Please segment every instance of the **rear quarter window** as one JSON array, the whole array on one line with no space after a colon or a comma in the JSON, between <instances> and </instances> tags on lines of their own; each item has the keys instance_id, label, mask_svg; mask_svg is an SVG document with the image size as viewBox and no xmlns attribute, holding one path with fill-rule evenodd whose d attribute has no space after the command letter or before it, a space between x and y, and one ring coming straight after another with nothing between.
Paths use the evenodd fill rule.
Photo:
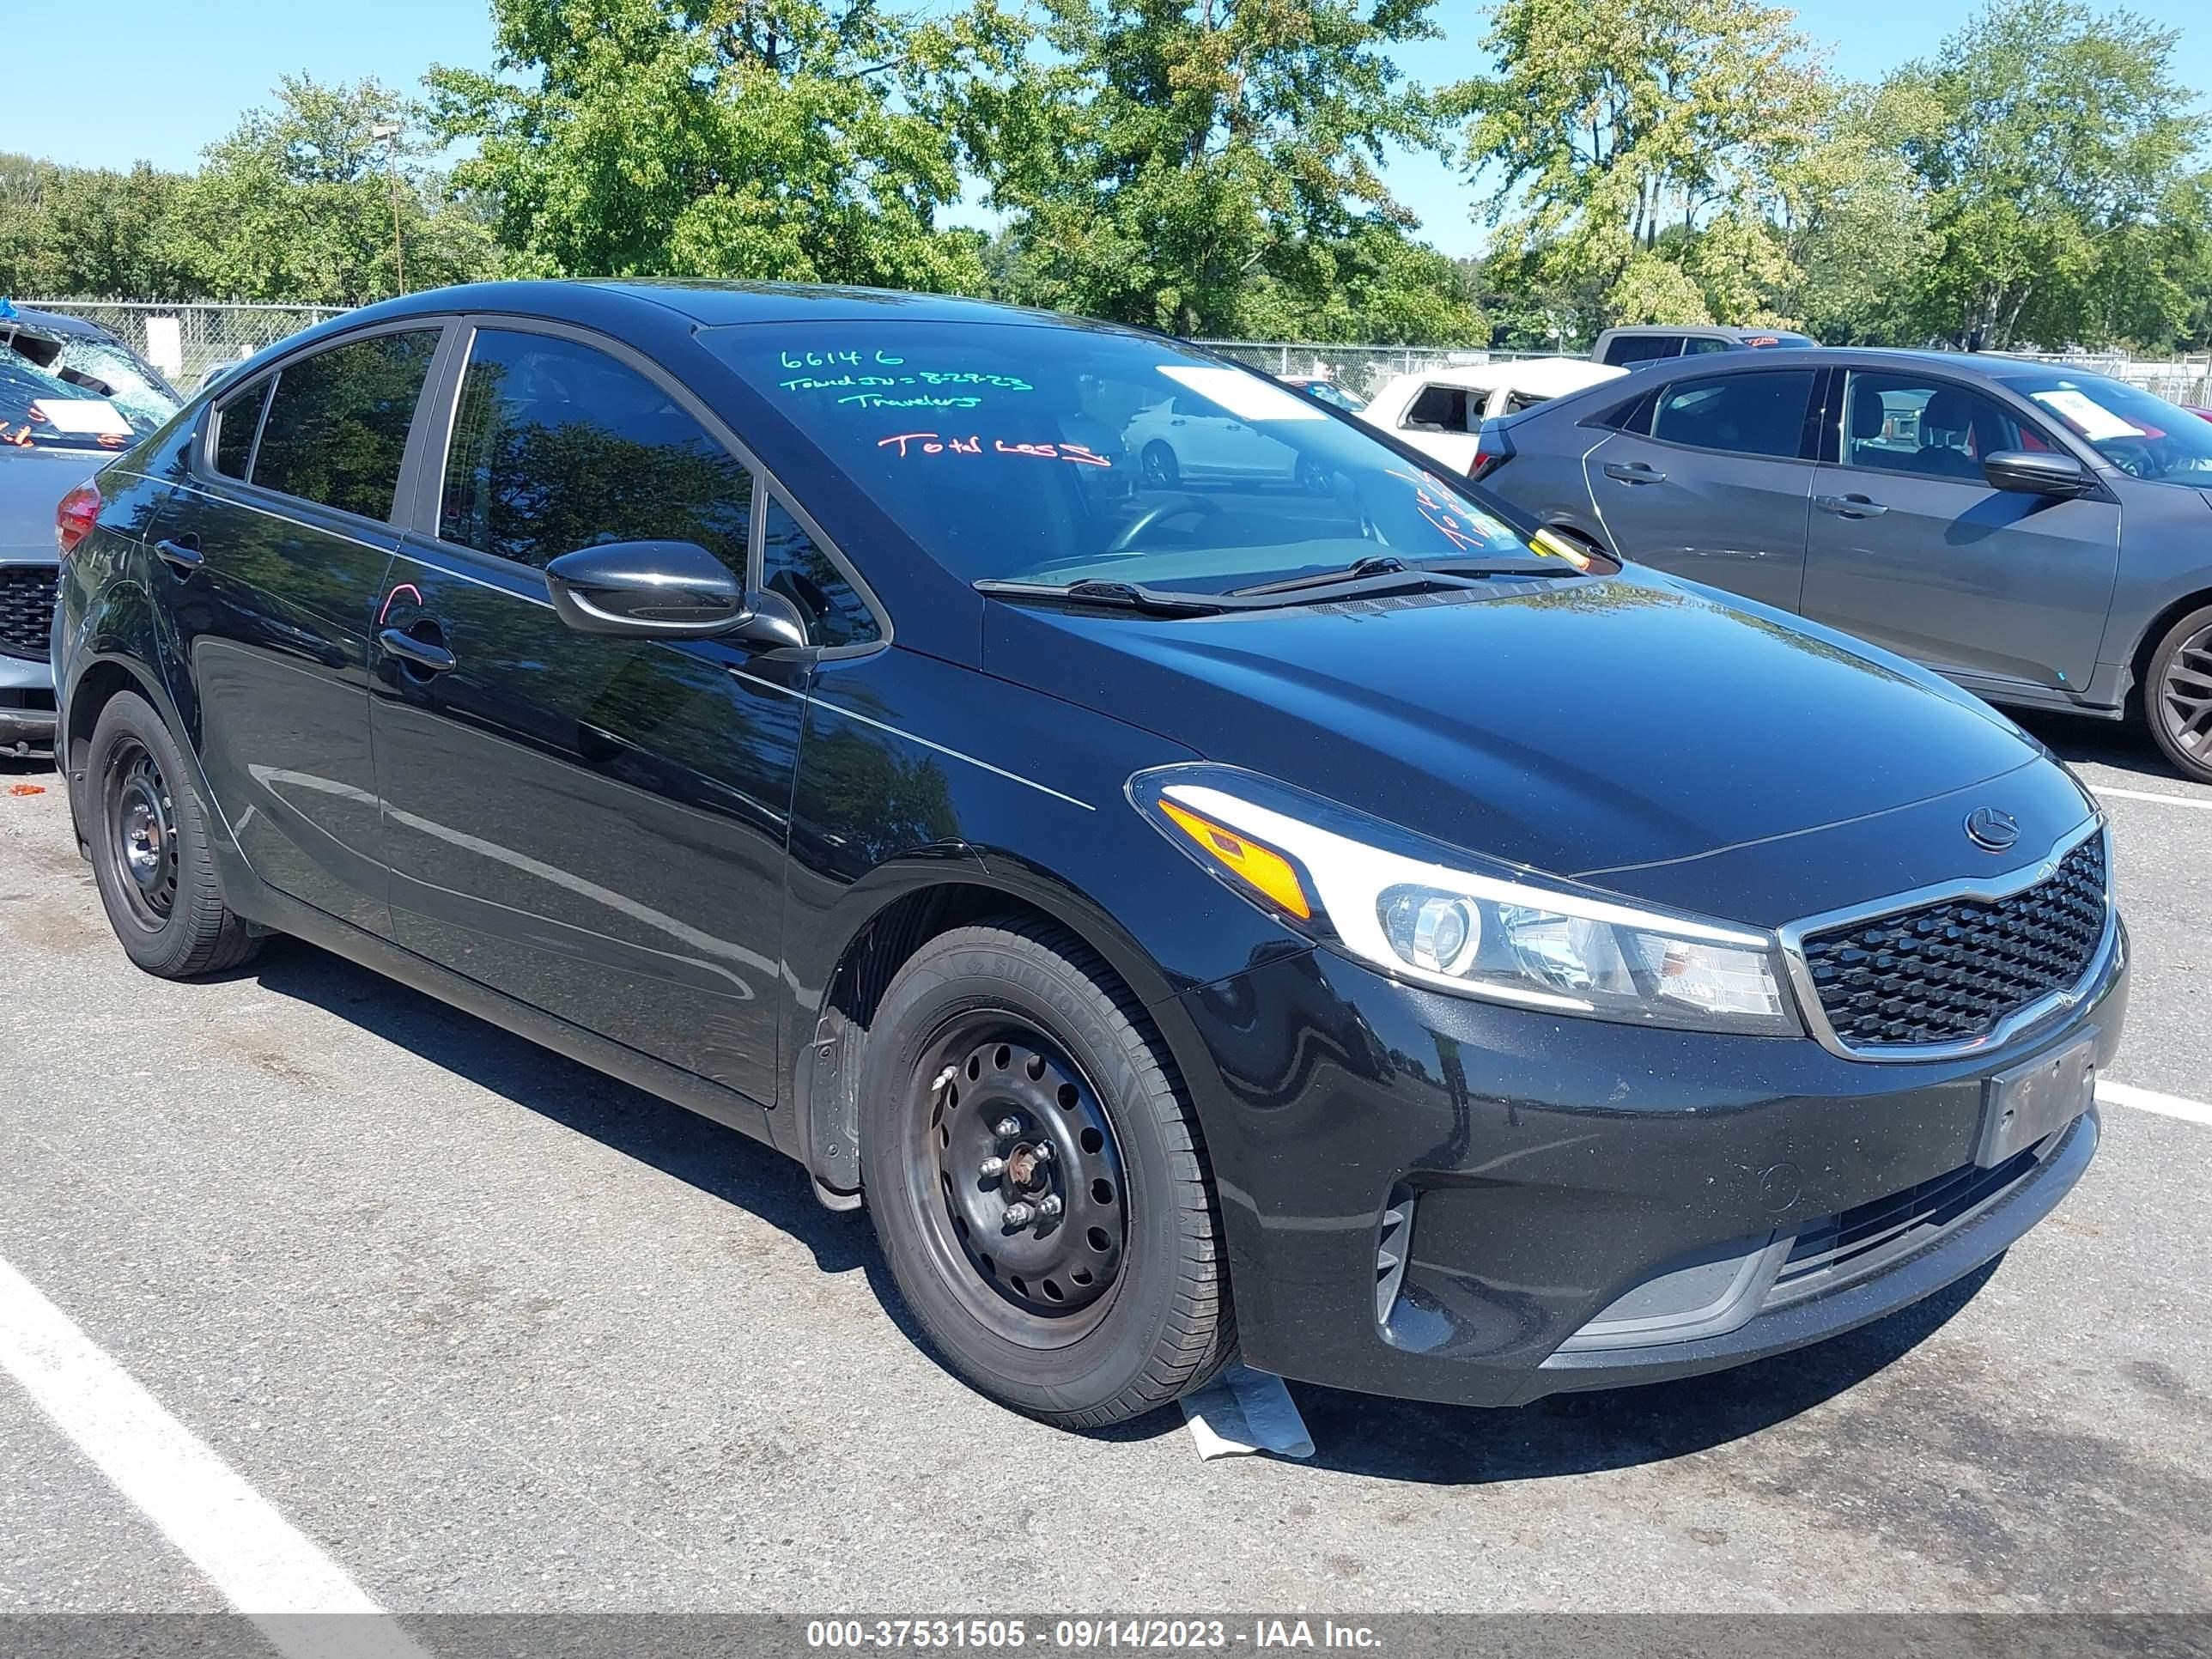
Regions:
<instances>
[{"instance_id":1,"label":"rear quarter window","mask_svg":"<svg viewBox=\"0 0 2212 1659\"><path fill-rule=\"evenodd\" d=\"M278 372L252 466L252 484L381 521L390 519L410 427L441 331L429 328L381 334L336 345L288 363Z\"/></svg>"}]
</instances>

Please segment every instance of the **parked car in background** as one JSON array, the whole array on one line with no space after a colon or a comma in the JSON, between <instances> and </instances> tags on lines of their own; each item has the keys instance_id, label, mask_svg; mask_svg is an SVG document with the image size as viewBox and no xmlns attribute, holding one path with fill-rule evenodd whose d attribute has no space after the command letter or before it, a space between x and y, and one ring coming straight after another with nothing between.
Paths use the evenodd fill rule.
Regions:
<instances>
[{"instance_id":1,"label":"parked car in background","mask_svg":"<svg viewBox=\"0 0 2212 1659\"><path fill-rule=\"evenodd\" d=\"M1158 489L1174 489L1185 480L1253 484L1291 484L1316 493L1326 492L1329 484L1306 455L1263 434L1252 421L1194 392L1179 392L1138 411L1121 434L1121 452L1136 459L1144 483Z\"/></svg>"},{"instance_id":2,"label":"parked car in background","mask_svg":"<svg viewBox=\"0 0 2212 1659\"><path fill-rule=\"evenodd\" d=\"M1489 1405L1718 1370L1845 1332L1952 1285L2004 1251L2068 1193L2100 1143L2094 1089L2121 1039L2130 967L2101 813L2063 767L1960 690L1828 630L1798 627L1659 572L1551 553L1531 526L1270 379L1155 335L940 297L766 285L517 283L422 293L336 318L274 347L75 495L57 647L70 809L122 950L169 979L239 967L273 929L299 935L724 1122L800 1160L825 1204L867 1209L914 1328L973 1387L1052 1423L1092 1430L1161 1407L1232 1360L1341 1389ZM1330 480L1328 493L1189 491L1101 453L1100 411L1152 407L1170 386L1182 420L1231 418ZM175 1063L206 1034L174 1025Z\"/></svg>"},{"instance_id":3,"label":"parked car in background","mask_svg":"<svg viewBox=\"0 0 2212 1659\"><path fill-rule=\"evenodd\" d=\"M156 400L137 394L120 403L34 366L28 355L0 350L0 753L20 755L51 746L57 708L48 653L57 572L57 506L116 455L158 426Z\"/></svg>"},{"instance_id":4,"label":"parked car in background","mask_svg":"<svg viewBox=\"0 0 2212 1659\"><path fill-rule=\"evenodd\" d=\"M58 313L24 308L0 300L0 343L16 358L110 402L136 417L159 424L181 404L181 395L160 371L111 331L85 319Z\"/></svg>"},{"instance_id":5,"label":"parked car in background","mask_svg":"<svg viewBox=\"0 0 2212 1659\"><path fill-rule=\"evenodd\" d=\"M1590 360L1603 364L1627 367L1658 360L1734 350L1810 346L1818 343L1799 331L1711 325L1633 325L1606 329L1596 337Z\"/></svg>"},{"instance_id":6,"label":"parked car in background","mask_svg":"<svg viewBox=\"0 0 2212 1659\"><path fill-rule=\"evenodd\" d=\"M1991 702L2118 719L2135 709L2173 763L2189 777L2212 782L2212 426L2137 386L2047 364L1984 356L1825 348L1731 355L1644 368L1625 386L1586 393L1485 428L1483 486L1551 525L1634 559L1836 626L1936 669Z\"/></svg>"},{"instance_id":7,"label":"parked car in background","mask_svg":"<svg viewBox=\"0 0 2212 1659\"><path fill-rule=\"evenodd\" d=\"M1524 410L1553 398L1617 379L1626 371L1577 359L1551 357L1434 368L1398 375L1379 390L1359 418L1437 458L1453 471L1465 475L1472 470L1477 454L1477 436L1485 420Z\"/></svg>"},{"instance_id":8,"label":"parked car in background","mask_svg":"<svg viewBox=\"0 0 2212 1659\"><path fill-rule=\"evenodd\" d=\"M1284 383L1347 413L1358 414L1368 406L1365 400L1346 391L1328 376L1316 374L1284 374L1276 377Z\"/></svg>"}]
</instances>

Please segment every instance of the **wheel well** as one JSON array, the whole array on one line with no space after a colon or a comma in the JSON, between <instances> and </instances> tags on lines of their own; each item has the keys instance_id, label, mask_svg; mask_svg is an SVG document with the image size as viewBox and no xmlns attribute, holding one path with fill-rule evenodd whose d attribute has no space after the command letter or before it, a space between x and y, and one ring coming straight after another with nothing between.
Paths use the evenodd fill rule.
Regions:
<instances>
[{"instance_id":1,"label":"wheel well","mask_svg":"<svg viewBox=\"0 0 2212 1659\"><path fill-rule=\"evenodd\" d=\"M2139 700L2147 680L2150 659L2160 641L2180 618L2194 611L2212 605L2212 591L2203 591L2183 598L2170 605L2150 622L2137 641L2130 659L2131 672L2130 698Z\"/></svg>"},{"instance_id":2,"label":"wheel well","mask_svg":"<svg viewBox=\"0 0 2212 1659\"><path fill-rule=\"evenodd\" d=\"M103 710L117 694L126 691L144 695L139 681L126 668L112 661L100 661L86 669L68 702L67 726L63 735L62 755L65 771L71 778L82 770L88 757L90 738Z\"/></svg>"},{"instance_id":3,"label":"wheel well","mask_svg":"<svg viewBox=\"0 0 2212 1659\"><path fill-rule=\"evenodd\" d=\"M933 939L951 930L987 919L1030 920L1082 934L1082 931L1039 905L996 888L969 883L945 883L905 894L878 911L847 946L830 980L819 1021L801 1063L799 1091L805 1110L803 1144L818 1186L840 1193L857 1193L860 1185L858 1097L867 1036L884 997L899 969Z\"/></svg>"}]
</instances>

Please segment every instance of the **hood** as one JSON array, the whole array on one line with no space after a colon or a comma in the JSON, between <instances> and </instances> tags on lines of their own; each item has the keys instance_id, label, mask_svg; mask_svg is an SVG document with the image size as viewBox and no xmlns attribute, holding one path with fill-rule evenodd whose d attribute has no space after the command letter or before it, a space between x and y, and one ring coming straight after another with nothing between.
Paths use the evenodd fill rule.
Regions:
<instances>
[{"instance_id":1,"label":"hood","mask_svg":"<svg viewBox=\"0 0 2212 1659\"><path fill-rule=\"evenodd\" d=\"M2079 794L2031 739L1967 695L1864 643L1645 570L1609 579L1498 580L1494 596L1449 602L1426 596L1166 621L995 604L987 607L984 667L1152 730L1213 760L1267 774L1445 842L1625 892L1703 902L1745 922L1743 884L1714 853L1778 841L1769 866L1808 859L1807 832L1893 813L2033 766L2084 811ZM1944 840L1944 859L1972 852L1961 834ZM1684 889L1683 868L1712 891ZM1788 910L1787 881L1771 902Z\"/></svg>"}]
</instances>

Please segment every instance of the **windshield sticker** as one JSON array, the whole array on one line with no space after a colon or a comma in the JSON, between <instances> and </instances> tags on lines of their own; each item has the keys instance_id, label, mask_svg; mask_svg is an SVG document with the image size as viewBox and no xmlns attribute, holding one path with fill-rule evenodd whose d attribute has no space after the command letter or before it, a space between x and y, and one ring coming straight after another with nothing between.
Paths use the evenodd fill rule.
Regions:
<instances>
[{"instance_id":1,"label":"windshield sticker","mask_svg":"<svg viewBox=\"0 0 2212 1659\"><path fill-rule=\"evenodd\" d=\"M896 447L896 453L902 457L910 453L974 455L990 453L1057 460L1109 469L1113 461L1085 446L1064 441L1024 441L1011 443L998 437L990 441L988 449L980 435L949 436L934 432L914 432L894 434L878 441L877 448Z\"/></svg>"},{"instance_id":2,"label":"windshield sticker","mask_svg":"<svg viewBox=\"0 0 2212 1659\"><path fill-rule=\"evenodd\" d=\"M41 419L62 433L82 435L115 437L131 437L132 430L125 418L106 399L79 399L43 398L31 404L29 412L35 419Z\"/></svg>"},{"instance_id":3,"label":"windshield sticker","mask_svg":"<svg viewBox=\"0 0 2212 1659\"><path fill-rule=\"evenodd\" d=\"M2031 392L2031 398L2062 417L2091 442L2113 439L2134 439L2146 435L2133 423L2116 415L2076 388Z\"/></svg>"},{"instance_id":4,"label":"windshield sticker","mask_svg":"<svg viewBox=\"0 0 2212 1659\"><path fill-rule=\"evenodd\" d=\"M1330 418L1322 410L1304 401L1279 386L1241 370L1225 368L1158 364L1158 373L1238 417L1249 422L1321 421Z\"/></svg>"}]
</instances>

